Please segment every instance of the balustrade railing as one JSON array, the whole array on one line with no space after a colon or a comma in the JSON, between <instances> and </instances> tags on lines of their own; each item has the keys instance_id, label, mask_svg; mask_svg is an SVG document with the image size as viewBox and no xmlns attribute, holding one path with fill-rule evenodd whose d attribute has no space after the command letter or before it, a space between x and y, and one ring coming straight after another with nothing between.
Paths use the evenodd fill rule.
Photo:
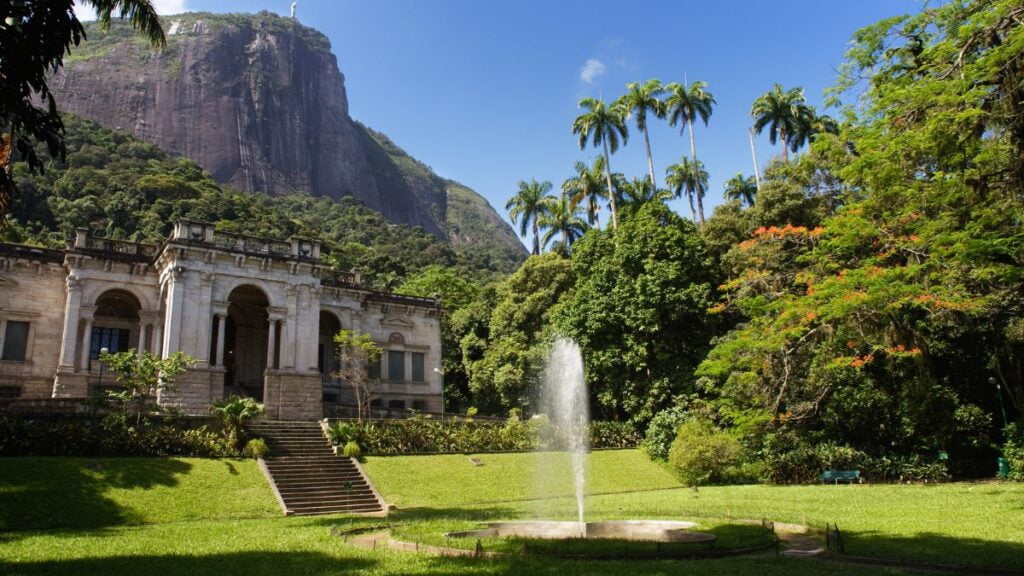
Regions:
<instances>
[{"instance_id":1,"label":"balustrade railing","mask_svg":"<svg viewBox=\"0 0 1024 576\"><path fill-rule=\"evenodd\" d=\"M158 246L154 245L121 240L103 238L87 237L83 246L79 248L109 256L139 261L153 261L158 253Z\"/></svg>"},{"instance_id":2,"label":"balustrade railing","mask_svg":"<svg viewBox=\"0 0 1024 576\"><path fill-rule=\"evenodd\" d=\"M261 255L276 256L282 256L286 257L291 255L291 243L226 232L218 231L213 233L213 245L223 249Z\"/></svg>"},{"instance_id":3,"label":"balustrade railing","mask_svg":"<svg viewBox=\"0 0 1024 576\"><path fill-rule=\"evenodd\" d=\"M314 276L320 279L322 285L326 286L346 288L357 288L357 279L355 273L342 271L326 268L314 268Z\"/></svg>"}]
</instances>

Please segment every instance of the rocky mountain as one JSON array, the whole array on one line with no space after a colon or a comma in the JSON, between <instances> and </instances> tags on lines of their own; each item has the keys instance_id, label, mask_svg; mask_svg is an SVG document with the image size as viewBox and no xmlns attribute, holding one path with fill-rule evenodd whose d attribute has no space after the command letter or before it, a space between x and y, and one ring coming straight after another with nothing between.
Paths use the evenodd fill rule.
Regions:
<instances>
[{"instance_id":1,"label":"rocky mountain","mask_svg":"<svg viewBox=\"0 0 1024 576\"><path fill-rule=\"evenodd\" d=\"M66 59L64 70L51 83L61 109L129 133L171 153L191 158L219 182L250 192L277 196L299 191L332 199L352 196L395 223L416 225L458 247L500 252L516 262L525 256L525 249L508 226L482 197L465 187L442 179L382 136L349 117L344 79L325 35L294 20L265 12L253 15L191 13L164 19L169 45L161 52L153 51L126 26L115 24L106 34L94 26L87 27L88 39ZM454 187L457 201L448 200Z\"/></svg>"}]
</instances>

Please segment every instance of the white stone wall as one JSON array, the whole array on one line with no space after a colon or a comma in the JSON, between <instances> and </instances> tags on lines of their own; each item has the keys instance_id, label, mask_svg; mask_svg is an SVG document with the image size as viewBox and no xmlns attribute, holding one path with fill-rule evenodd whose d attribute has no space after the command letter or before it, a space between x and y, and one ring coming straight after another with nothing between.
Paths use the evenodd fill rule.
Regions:
<instances>
[{"instance_id":1,"label":"white stone wall","mask_svg":"<svg viewBox=\"0 0 1024 576\"><path fill-rule=\"evenodd\" d=\"M66 273L61 265L16 258L0 258L0 340L4 339L5 321L17 321L30 322L25 362L0 361L0 386L15 386L21 388L21 397L30 398L50 397L54 374L58 363L64 320Z\"/></svg>"}]
</instances>

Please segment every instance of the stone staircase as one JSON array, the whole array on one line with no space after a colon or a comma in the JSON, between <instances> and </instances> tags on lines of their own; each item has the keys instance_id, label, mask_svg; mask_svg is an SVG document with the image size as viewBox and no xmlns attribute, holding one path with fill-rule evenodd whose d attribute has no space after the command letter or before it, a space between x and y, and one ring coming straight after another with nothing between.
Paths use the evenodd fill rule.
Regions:
<instances>
[{"instance_id":1,"label":"stone staircase","mask_svg":"<svg viewBox=\"0 0 1024 576\"><path fill-rule=\"evenodd\" d=\"M269 453L262 461L262 466L286 515L336 514L341 513L384 514L384 503L358 464L352 458L335 455L324 435L320 424L315 422L264 421L248 424L246 428L249 437L261 437L267 441Z\"/></svg>"}]
</instances>

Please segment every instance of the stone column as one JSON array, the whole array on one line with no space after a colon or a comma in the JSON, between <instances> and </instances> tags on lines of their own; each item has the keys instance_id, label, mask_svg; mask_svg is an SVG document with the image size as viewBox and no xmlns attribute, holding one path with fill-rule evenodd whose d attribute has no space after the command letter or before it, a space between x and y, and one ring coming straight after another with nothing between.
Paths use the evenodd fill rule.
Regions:
<instances>
[{"instance_id":1,"label":"stone column","mask_svg":"<svg viewBox=\"0 0 1024 576\"><path fill-rule=\"evenodd\" d=\"M276 337L277 319L273 317L269 319L267 361L266 367L268 370L274 368L274 364L277 347Z\"/></svg>"},{"instance_id":2,"label":"stone column","mask_svg":"<svg viewBox=\"0 0 1024 576\"><path fill-rule=\"evenodd\" d=\"M168 286L168 301L165 313L165 330L162 357L167 358L180 349L180 335L182 319L184 312L184 298L185 286L184 278L186 270L179 266L169 269Z\"/></svg>"},{"instance_id":3,"label":"stone column","mask_svg":"<svg viewBox=\"0 0 1024 576\"><path fill-rule=\"evenodd\" d=\"M149 325L140 321L139 328L139 335L138 344L136 350L138 355L142 355L146 349L145 346L145 340L147 329Z\"/></svg>"},{"instance_id":4,"label":"stone column","mask_svg":"<svg viewBox=\"0 0 1024 576\"><path fill-rule=\"evenodd\" d=\"M59 364L59 369L64 372L73 372L76 360L76 346L77 342L83 281L69 276L67 280L67 294L64 318L64 323Z\"/></svg>"},{"instance_id":5,"label":"stone column","mask_svg":"<svg viewBox=\"0 0 1024 576\"><path fill-rule=\"evenodd\" d=\"M217 321L217 331L216 356L213 360L215 366L225 366L225 361L224 357L225 349L225 341L226 323L227 315L223 313L219 312L214 315Z\"/></svg>"},{"instance_id":6,"label":"stone column","mask_svg":"<svg viewBox=\"0 0 1024 576\"><path fill-rule=\"evenodd\" d=\"M88 373L89 371L89 359L91 348L92 317L82 318L84 322L84 329L82 339L82 347L80 351L80 367L82 371Z\"/></svg>"},{"instance_id":7,"label":"stone column","mask_svg":"<svg viewBox=\"0 0 1024 576\"><path fill-rule=\"evenodd\" d=\"M162 359L163 341L163 325L158 319L154 325L154 330L152 344L152 353Z\"/></svg>"}]
</instances>

